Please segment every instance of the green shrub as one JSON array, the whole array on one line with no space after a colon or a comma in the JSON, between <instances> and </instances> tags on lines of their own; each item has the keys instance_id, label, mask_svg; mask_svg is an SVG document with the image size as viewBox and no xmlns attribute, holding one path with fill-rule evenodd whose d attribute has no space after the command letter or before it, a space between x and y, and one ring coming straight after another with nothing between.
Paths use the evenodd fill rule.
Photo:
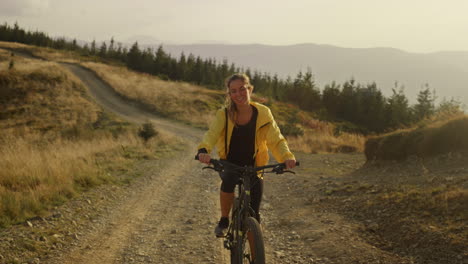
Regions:
<instances>
[{"instance_id":1,"label":"green shrub","mask_svg":"<svg viewBox=\"0 0 468 264\"><path fill-rule=\"evenodd\" d=\"M145 142L145 143L153 137L154 137L158 135L158 133L155 129L153 123L149 122L146 123L145 122L139 130L138 135L138 136L142 138Z\"/></svg>"},{"instance_id":2,"label":"green shrub","mask_svg":"<svg viewBox=\"0 0 468 264\"><path fill-rule=\"evenodd\" d=\"M302 136L304 135L304 131L301 127L293 125L279 125L281 132L284 136Z\"/></svg>"},{"instance_id":3,"label":"green shrub","mask_svg":"<svg viewBox=\"0 0 468 264\"><path fill-rule=\"evenodd\" d=\"M336 125L334 130L334 134L335 136L339 136L343 133L356 134L363 134L365 135L369 133L369 131L365 128L358 126L350 122L339 122L341 123L336 123Z\"/></svg>"}]
</instances>

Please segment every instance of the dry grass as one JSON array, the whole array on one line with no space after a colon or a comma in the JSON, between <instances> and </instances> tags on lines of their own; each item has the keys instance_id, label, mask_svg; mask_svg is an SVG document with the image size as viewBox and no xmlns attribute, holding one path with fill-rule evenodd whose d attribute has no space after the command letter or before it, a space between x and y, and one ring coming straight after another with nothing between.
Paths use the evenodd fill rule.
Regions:
<instances>
[{"instance_id":1,"label":"dry grass","mask_svg":"<svg viewBox=\"0 0 468 264\"><path fill-rule=\"evenodd\" d=\"M110 133L91 140L57 140L51 143L35 144L27 139L16 137L3 137L0 141L1 146L0 153L0 165L2 169L0 173L0 226L5 226L42 213L47 209L68 199L78 192L102 183L120 181L109 173L113 171L127 171L136 159L151 158L155 157L154 149L163 148L168 142L174 139L164 134L146 144L131 130L116 137Z\"/></svg>"},{"instance_id":2,"label":"dry grass","mask_svg":"<svg viewBox=\"0 0 468 264\"><path fill-rule=\"evenodd\" d=\"M288 143L291 149L297 151L301 151L305 153L340 153L363 152L364 148L365 137L360 135L348 134L344 133L339 136L335 136L331 133L326 133L319 131L306 130L303 136L297 137L287 137Z\"/></svg>"},{"instance_id":3,"label":"dry grass","mask_svg":"<svg viewBox=\"0 0 468 264\"><path fill-rule=\"evenodd\" d=\"M139 74L122 67L111 66L98 63L87 62L82 65L93 70L103 79L108 83L120 94L129 99L140 102L152 110L165 116L191 124L200 127L207 127L213 117L213 112L219 108L219 102L223 97L222 93L208 90L188 83L180 82L163 81L153 76L145 74Z\"/></svg>"},{"instance_id":4,"label":"dry grass","mask_svg":"<svg viewBox=\"0 0 468 264\"><path fill-rule=\"evenodd\" d=\"M80 61L87 60L95 60L95 58L87 57L82 56L72 51L62 50L58 50L46 47L40 47L27 45L19 43L9 42L4 42L0 41L0 49L13 49L19 52L32 56L45 59L50 61L61 62L69 62L76 63Z\"/></svg>"},{"instance_id":5,"label":"dry grass","mask_svg":"<svg viewBox=\"0 0 468 264\"><path fill-rule=\"evenodd\" d=\"M50 48L35 48L37 49L32 49L31 51L33 55L51 61L62 62L77 63L84 60L95 60L94 58L86 57L77 54L76 52L64 50L57 50Z\"/></svg>"},{"instance_id":6,"label":"dry grass","mask_svg":"<svg viewBox=\"0 0 468 264\"><path fill-rule=\"evenodd\" d=\"M118 142L112 138L103 138L90 141L80 141L76 142L66 141L58 141L42 146L33 145L26 139L16 137L8 139L3 139L1 143L2 147L0 151L0 165L2 169L0 173L0 225L7 225L41 213L44 209L61 202L73 196L78 187L89 187L100 183L108 177L96 167L97 160L94 156L98 153L119 149L121 145L133 145L136 141L127 137L121 137Z\"/></svg>"},{"instance_id":7,"label":"dry grass","mask_svg":"<svg viewBox=\"0 0 468 264\"><path fill-rule=\"evenodd\" d=\"M417 125L415 128L396 131L388 134L368 139L365 145L365 152L368 160L403 160L410 156L427 157L452 152L464 152L468 151L468 115L458 115L452 116L447 116L425 120Z\"/></svg>"},{"instance_id":8,"label":"dry grass","mask_svg":"<svg viewBox=\"0 0 468 264\"><path fill-rule=\"evenodd\" d=\"M83 62L82 65L94 71L124 97L133 101L140 102L149 109L171 118L185 122L198 127L206 128L214 117L214 111L220 107L224 99L223 91L214 91L186 83L163 81L153 76L134 72L123 67L106 65L101 63ZM335 126L330 123L318 121L311 114L300 110L295 106L278 102L274 102L269 105L278 123L284 127L294 122L293 126L305 132L303 136L295 137L287 136L293 151L302 151L307 153L330 152L362 152L365 139L358 135L344 133L338 136L334 134ZM66 53L49 49L38 48L32 52L37 56L63 61L68 59L77 58ZM255 96L254 100L264 103L269 104L267 99Z\"/></svg>"},{"instance_id":9,"label":"dry grass","mask_svg":"<svg viewBox=\"0 0 468 264\"><path fill-rule=\"evenodd\" d=\"M222 92L210 90L182 82L168 82L149 75L135 73L124 68L95 63L83 63L84 66L90 68L111 85L119 93L130 99L141 102L163 115L201 127L207 127L214 116L214 111L220 107L224 96ZM339 136L334 136L334 126L329 123L319 121L303 111L299 111L297 107L282 103L274 103L271 107L274 114L280 124L287 125L291 118L297 119L299 126L305 128L305 136L293 137L287 137L293 151L302 151L306 153L333 152L362 152L365 139L361 136L343 133ZM262 98L253 97L258 101Z\"/></svg>"},{"instance_id":10,"label":"dry grass","mask_svg":"<svg viewBox=\"0 0 468 264\"><path fill-rule=\"evenodd\" d=\"M164 151L166 143L175 140L169 136L159 133L157 138L145 143L137 136L137 128L120 121L105 113L89 99L84 86L72 75L55 63L19 58L15 58L15 70L8 70L9 53L0 50L0 128L2 132L0 138L0 227L21 221L29 217L40 214L50 207L62 202L82 190L104 182L119 182L112 172L119 169L126 171L138 159L156 158L158 150Z\"/></svg>"},{"instance_id":11,"label":"dry grass","mask_svg":"<svg viewBox=\"0 0 468 264\"><path fill-rule=\"evenodd\" d=\"M1 94L0 105L0 127L5 134L21 136L27 136L33 132L40 131L43 138L53 139L66 131L90 125L97 120L101 109L88 100L85 87L73 76L56 64L51 62L42 62L35 60L22 59L16 61L13 71L0 71ZM2 62L1 68L5 67Z\"/></svg>"},{"instance_id":12,"label":"dry grass","mask_svg":"<svg viewBox=\"0 0 468 264\"><path fill-rule=\"evenodd\" d=\"M21 48L28 49L32 49L36 47L32 46L31 46L15 42L10 42L0 41L0 48L10 48L17 49Z\"/></svg>"},{"instance_id":13,"label":"dry grass","mask_svg":"<svg viewBox=\"0 0 468 264\"><path fill-rule=\"evenodd\" d=\"M0 62L2 62L2 66L3 66L3 62L8 61L10 60L11 56L11 52L8 51L3 49L0 49ZM3 70L3 67L2 68Z\"/></svg>"},{"instance_id":14,"label":"dry grass","mask_svg":"<svg viewBox=\"0 0 468 264\"><path fill-rule=\"evenodd\" d=\"M336 128L334 124L318 120L310 113L297 109L299 107L279 102L275 102L271 106L272 111L279 125L284 129L290 130L291 125L298 130L303 132L303 135L295 136L287 136L288 143L291 149L295 151L300 151L306 153L340 153L363 152L366 138L364 136L355 134L343 133L336 135Z\"/></svg>"}]
</instances>

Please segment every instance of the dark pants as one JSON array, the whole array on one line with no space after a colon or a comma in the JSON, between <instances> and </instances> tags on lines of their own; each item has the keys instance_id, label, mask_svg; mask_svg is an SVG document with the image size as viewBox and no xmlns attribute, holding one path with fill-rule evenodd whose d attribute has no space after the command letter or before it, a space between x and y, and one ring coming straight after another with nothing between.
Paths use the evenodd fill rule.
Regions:
<instances>
[{"instance_id":1,"label":"dark pants","mask_svg":"<svg viewBox=\"0 0 468 264\"><path fill-rule=\"evenodd\" d=\"M251 175L251 202L250 206L255 212L257 220L260 222L260 215L259 211L262 198L263 190L263 179L258 178L257 175ZM239 179L238 175L235 173L228 173L224 172L219 174L222 180L221 189L222 192L233 193L236 185Z\"/></svg>"}]
</instances>

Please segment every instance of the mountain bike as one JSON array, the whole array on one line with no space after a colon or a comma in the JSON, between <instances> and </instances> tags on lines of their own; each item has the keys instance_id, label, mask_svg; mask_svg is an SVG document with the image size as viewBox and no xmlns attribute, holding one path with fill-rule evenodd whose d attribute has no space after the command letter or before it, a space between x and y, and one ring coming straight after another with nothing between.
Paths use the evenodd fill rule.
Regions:
<instances>
[{"instance_id":1,"label":"mountain bike","mask_svg":"<svg viewBox=\"0 0 468 264\"><path fill-rule=\"evenodd\" d=\"M231 264L265 264L265 253L263 236L261 227L257 220L255 211L250 206L250 202L251 176L256 177L258 173L274 173L278 174L289 173L295 173L286 169L286 165L282 163L256 167L242 167L224 160L211 159L212 166L205 167L202 169L211 169L220 172L228 171L236 173L239 177L237 184L237 194L234 200L233 205L230 224L227 230L226 236L224 238L224 247L230 251ZM264 171L267 169L272 169L269 171ZM295 163L298 167L299 162Z\"/></svg>"}]
</instances>

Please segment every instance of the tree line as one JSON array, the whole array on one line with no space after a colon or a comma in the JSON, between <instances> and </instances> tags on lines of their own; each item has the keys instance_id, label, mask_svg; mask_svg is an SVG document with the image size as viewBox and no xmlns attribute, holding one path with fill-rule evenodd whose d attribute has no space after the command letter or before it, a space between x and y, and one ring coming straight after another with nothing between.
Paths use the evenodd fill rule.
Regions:
<instances>
[{"instance_id":1,"label":"tree line","mask_svg":"<svg viewBox=\"0 0 468 264\"><path fill-rule=\"evenodd\" d=\"M316 85L312 71L300 72L294 77L279 78L277 74L273 75L239 67L225 60L219 61L213 58L204 59L199 56L182 54L177 58L173 57L160 46L156 49L150 48L143 48L136 42L128 48L120 43L116 43L113 38L108 42L97 43L94 41L80 45L76 39L68 40L64 37L54 38L50 37L44 32L23 30L16 22L12 27L6 23L0 26L0 41L8 41L58 49L75 51L84 56L91 56L122 63L133 70L154 75L166 80L183 81L192 83L214 89L224 89L224 79L233 73L244 72L250 77L256 92L268 98L298 105L301 109L317 113L319 118L334 121L344 121L356 125L345 128L348 132L371 133L381 133L413 124L440 111L461 112L461 104L454 100L444 100L436 107L435 103L436 97L435 91L430 89L427 84L418 94L416 104L410 105L403 88L395 85L392 95L385 97L375 83L361 84L352 79L341 84L333 83L325 85L322 90Z\"/></svg>"}]
</instances>

